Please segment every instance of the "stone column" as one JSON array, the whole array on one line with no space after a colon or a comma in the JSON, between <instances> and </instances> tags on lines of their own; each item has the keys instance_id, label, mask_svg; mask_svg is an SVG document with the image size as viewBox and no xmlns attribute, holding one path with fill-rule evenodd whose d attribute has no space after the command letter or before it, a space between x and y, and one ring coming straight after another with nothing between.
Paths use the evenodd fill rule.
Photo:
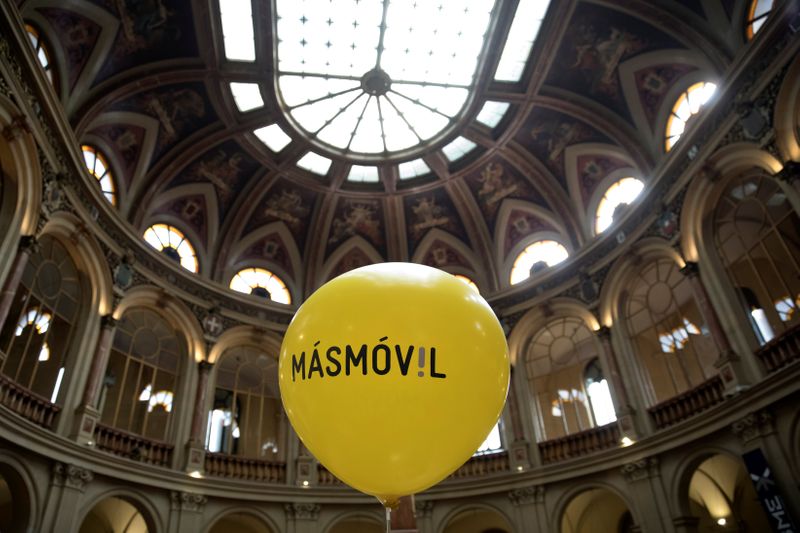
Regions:
<instances>
[{"instance_id":1,"label":"stone column","mask_svg":"<svg viewBox=\"0 0 800 533\"><path fill-rule=\"evenodd\" d=\"M209 381L209 377L213 364L206 361L200 361L198 364L198 377L189 440L187 444L187 457L185 471L192 473L201 473L204 469L204 463L205 449L203 439L203 433L205 421L207 416L206 407L206 402L208 391Z\"/></svg>"},{"instance_id":2,"label":"stone column","mask_svg":"<svg viewBox=\"0 0 800 533\"><path fill-rule=\"evenodd\" d=\"M317 522L321 508L319 504L302 502L303 503L295 503L285 504L285 508L287 519L287 531L290 533L315 533L319 530Z\"/></svg>"},{"instance_id":3,"label":"stone column","mask_svg":"<svg viewBox=\"0 0 800 533\"><path fill-rule=\"evenodd\" d=\"M623 465L620 472L625 476L630 488L629 493L632 497L634 506L638 513L635 517L642 522L637 524L642 530L649 533L670 532L673 526L668 505L669 500L661 478L659 462L655 456Z\"/></svg>"},{"instance_id":4,"label":"stone column","mask_svg":"<svg viewBox=\"0 0 800 533\"><path fill-rule=\"evenodd\" d=\"M391 511L391 531L401 533L418 533L415 510L414 495L401 497L398 506Z\"/></svg>"},{"instance_id":5,"label":"stone column","mask_svg":"<svg viewBox=\"0 0 800 533\"><path fill-rule=\"evenodd\" d=\"M117 321L110 315L104 315L101 319L101 329L92 359L91 366L87 378L81 402L76 412L75 423L72 433L73 437L81 444L89 445L93 444L95 426L100 417L97 404L102 386L102 381L107 365L113 341Z\"/></svg>"},{"instance_id":6,"label":"stone column","mask_svg":"<svg viewBox=\"0 0 800 533\"><path fill-rule=\"evenodd\" d=\"M607 378L610 386L612 399L621 436L636 440L640 436L635 423L635 415L636 411L631 402L631 397L624 384L615 352L611 343L611 332L610 328L603 326L596 332L602 348L601 360L608 372Z\"/></svg>"},{"instance_id":7,"label":"stone column","mask_svg":"<svg viewBox=\"0 0 800 533\"><path fill-rule=\"evenodd\" d=\"M733 394L748 386L750 381L746 375L740 358L733 350L729 340L722 327L717 313L710 301L704 285L700 278L698 264L694 262L688 262L680 271L690 282L694 297L713 340L719 352L719 356L714 365L718 369L724 385L726 393Z\"/></svg>"},{"instance_id":8,"label":"stone column","mask_svg":"<svg viewBox=\"0 0 800 533\"><path fill-rule=\"evenodd\" d=\"M433 511L435 504L434 500L415 500L415 508L418 528L421 533L434 533L434 527L432 519Z\"/></svg>"},{"instance_id":9,"label":"stone column","mask_svg":"<svg viewBox=\"0 0 800 533\"><path fill-rule=\"evenodd\" d=\"M507 432L507 436L511 437L511 442L507 443L507 447L509 455L509 460L512 471L522 471L529 470L531 466L531 461L528 453L530 444L526 438L519 405L518 389L513 376L514 372L512 368L512 374L509 385L507 404L510 423L510 432Z\"/></svg>"},{"instance_id":10,"label":"stone column","mask_svg":"<svg viewBox=\"0 0 800 533\"><path fill-rule=\"evenodd\" d=\"M35 237L29 236L23 236L20 240L17 252L2 289L2 294L0 294L0 329L4 325L9 313L18 289L19 284L30 257L38 245Z\"/></svg>"},{"instance_id":11,"label":"stone column","mask_svg":"<svg viewBox=\"0 0 800 533\"><path fill-rule=\"evenodd\" d=\"M798 491L798 483L788 468L780 468L780 465L791 465L791 458L786 453L773 424L773 417L767 410L755 411L732 423L731 430L742 442L743 453L760 448L771 468L773 478L777 483L786 505L795 524L800 520L800 491Z\"/></svg>"},{"instance_id":12,"label":"stone column","mask_svg":"<svg viewBox=\"0 0 800 533\"><path fill-rule=\"evenodd\" d=\"M202 516L207 500L206 496L195 493L180 491L171 491L170 496L171 504L168 529L168 533L193 533L202 530L203 526Z\"/></svg>"},{"instance_id":13,"label":"stone column","mask_svg":"<svg viewBox=\"0 0 800 533\"><path fill-rule=\"evenodd\" d=\"M515 509L515 519L517 530L532 533L546 533L551 530L548 526L547 518L548 514L545 508L545 487L540 485L526 487L512 490L508 492L508 496Z\"/></svg>"},{"instance_id":14,"label":"stone column","mask_svg":"<svg viewBox=\"0 0 800 533\"><path fill-rule=\"evenodd\" d=\"M47 500L43 507L43 513L40 531L47 532L78 531L79 527L77 509L81 509L83 495L85 488L93 479L93 472L71 464L55 463L52 471L51 486L48 492Z\"/></svg>"}]
</instances>

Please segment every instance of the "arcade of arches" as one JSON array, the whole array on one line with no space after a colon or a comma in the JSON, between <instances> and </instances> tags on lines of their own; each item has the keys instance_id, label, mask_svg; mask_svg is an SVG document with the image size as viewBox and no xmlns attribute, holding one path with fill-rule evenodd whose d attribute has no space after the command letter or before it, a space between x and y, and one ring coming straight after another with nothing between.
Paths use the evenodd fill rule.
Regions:
<instances>
[{"instance_id":1,"label":"arcade of arches","mask_svg":"<svg viewBox=\"0 0 800 533\"><path fill-rule=\"evenodd\" d=\"M488 300L507 332L512 362L511 390L501 418L479 451L449 478L407 502L396 527L428 533L544 533L777 531L800 526L800 109L800 1L706 0L699 2L484 0L469 5L390 2L320 2L70 0L0 1L0 532L159 533L203 532L380 533L385 515L377 502L347 487L313 457L294 433L279 400L277 358L282 336L297 306L325 281L358 266L385 261L421 262L456 275ZM469 22L458 33L435 17ZM356 72L377 52L379 67ZM405 31L418 37L397 49ZM404 54L416 62L401 68Z\"/></svg>"}]
</instances>

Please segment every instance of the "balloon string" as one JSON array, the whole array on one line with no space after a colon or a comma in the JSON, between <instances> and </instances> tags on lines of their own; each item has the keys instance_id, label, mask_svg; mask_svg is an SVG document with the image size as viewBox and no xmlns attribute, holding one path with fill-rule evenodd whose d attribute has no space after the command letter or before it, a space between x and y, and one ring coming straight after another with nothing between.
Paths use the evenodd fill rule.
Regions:
<instances>
[{"instance_id":1,"label":"balloon string","mask_svg":"<svg viewBox=\"0 0 800 533\"><path fill-rule=\"evenodd\" d=\"M387 533L391 533L391 508L388 506L386 506L385 509L386 527L385 532Z\"/></svg>"}]
</instances>

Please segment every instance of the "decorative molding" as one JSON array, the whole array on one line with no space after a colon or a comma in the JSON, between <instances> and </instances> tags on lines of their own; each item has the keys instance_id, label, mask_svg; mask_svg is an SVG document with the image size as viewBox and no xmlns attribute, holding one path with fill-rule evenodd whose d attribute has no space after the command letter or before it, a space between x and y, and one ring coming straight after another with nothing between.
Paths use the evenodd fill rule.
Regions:
<instances>
[{"instance_id":1,"label":"decorative molding","mask_svg":"<svg viewBox=\"0 0 800 533\"><path fill-rule=\"evenodd\" d=\"M284 506L287 514L291 519L298 520L310 520L317 521L321 509L320 505L313 503L289 503Z\"/></svg>"},{"instance_id":2,"label":"decorative molding","mask_svg":"<svg viewBox=\"0 0 800 533\"><path fill-rule=\"evenodd\" d=\"M768 411L763 410L750 413L732 424L731 427L732 432L740 439L744 445L755 439L764 436L773 432L774 430L772 423L773 419L772 415Z\"/></svg>"},{"instance_id":3,"label":"decorative molding","mask_svg":"<svg viewBox=\"0 0 800 533\"><path fill-rule=\"evenodd\" d=\"M172 510L176 510L201 513L204 510L207 500L206 496L200 494L181 491L171 491L171 506Z\"/></svg>"},{"instance_id":4,"label":"decorative molding","mask_svg":"<svg viewBox=\"0 0 800 533\"><path fill-rule=\"evenodd\" d=\"M517 506L544 503L545 493L545 487L541 485L536 485L512 490L508 492L508 497L512 504L512 505Z\"/></svg>"},{"instance_id":5,"label":"decorative molding","mask_svg":"<svg viewBox=\"0 0 800 533\"><path fill-rule=\"evenodd\" d=\"M621 472L629 482L632 482L659 476L659 461L657 457L650 457L623 465L620 470Z\"/></svg>"},{"instance_id":6,"label":"decorative molding","mask_svg":"<svg viewBox=\"0 0 800 533\"><path fill-rule=\"evenodd\" d=\"M67 464L58 462L53 467L53 483L58 486L66 487L78 490L83 492L85 488L94 478L93 473L88 470L71 464Z\"/></svg>"}]
</instances>

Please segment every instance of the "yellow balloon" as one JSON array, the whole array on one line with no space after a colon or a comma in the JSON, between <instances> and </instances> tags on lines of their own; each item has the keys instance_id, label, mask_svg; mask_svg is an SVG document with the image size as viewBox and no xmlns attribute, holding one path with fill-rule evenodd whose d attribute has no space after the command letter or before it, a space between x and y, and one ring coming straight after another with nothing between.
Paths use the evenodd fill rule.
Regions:
<instances>
[{"instance_id":1,"label":"yellow balloon","mask_svg":"<svg viewBox=\"0 0 800 533\"><path fill-rule=\"evenodd\" d=\"M510 374L507 343L502 329L490 306L474 289L452 275L430 267L407 263L383 263L353 270L323 285L299 308L285 335L279 361L279 382L284 407L297 434L319 461L343 482L392 506L402 496L417 493L441 481L470 458L497 422L506 398Z\"/></svg>"}]
</instances>

